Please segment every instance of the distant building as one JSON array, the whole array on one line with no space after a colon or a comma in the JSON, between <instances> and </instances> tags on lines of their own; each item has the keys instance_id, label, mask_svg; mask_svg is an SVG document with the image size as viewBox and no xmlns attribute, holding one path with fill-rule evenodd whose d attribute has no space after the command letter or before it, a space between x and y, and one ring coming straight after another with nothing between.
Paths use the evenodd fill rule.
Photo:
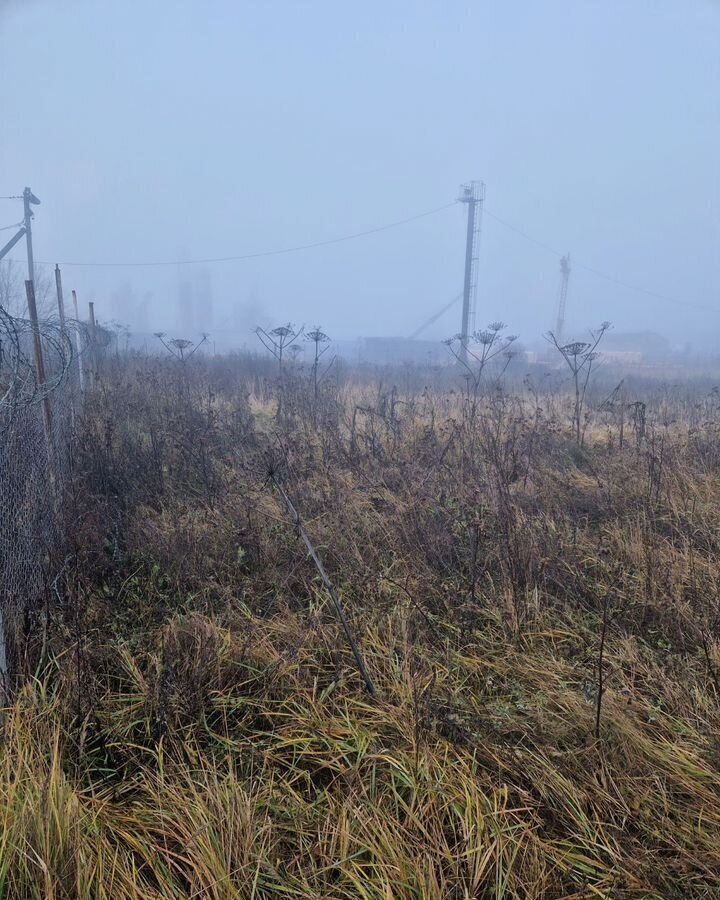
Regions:
<instances>
[{"instance_id":1,"label":"distant building","mask_svg":"<svg viewBox=\"0 0 720 900\"><path fill-rule=\"evenodd\" d=\"M201 268L195 274L194 281L194 300L195 326L198 331L210 331L213 326L213 290L211 274L208 268Z\"/></svg>"},{"instance_id":2,"label":"distant building","mask_svg":"<svg viewBox=\"0 0 720 900\"><path fill-rule=\"evenodd\" d=\"M618 333L610 329L605 334L598 348L598 363L622 368L666 363L672 355L672 349L668 340L655 332ZM537 355L537 359L552 367L562 367L563 363L554 348L549 347ZM571 341L587 342L588 346L593 342L589 332L572 335Z\"/></svg>"},{"instance_id":3,"label":"distant building","mask_svg":"<svg viewBox=\"0 0 720 900\"><path fill-rule=\"evenodd\" d=\"M639 365L643 362L644 354L638 351L627 351L607 350L603 347L599 356L600 362L618 366L635 366Z\"/></svg>"},{"instance_id":4,"label":"distant building","mask_svg":"<svg viewBox=\"0 0 720 900\"><path fill-rule=\"evenodd\" d=\"M650 331L633 333L614 332L611 328L605 335L599 348L604 357L608 358L612 354L631 354L638 355L644 360L658 360L667 358L671 352L670 342L661 335Z\"/></svg>"},{"instance_id":5,"label":"distant building","mask_svg":"<svg viewBox=\"0 0 720 900\"><path fill-rule=\"evenodd\" d=\"M184 279L178 282L177 295L177 309L175 326L178 331L183 337L194 332L195 321L194 298L193 284L189 279Z\"/></svg>"},{"instance_id":6,"label":"distant building","mask_svg":"<svg viewBox=\"0 0 720 900\"><path fill-rule=\"evenodd\" d=\"M148 291L143 294L142 299L138 301L136 308L134 321L132 324L135 330L142 333L150 333L149 315L149 311L152 298L152 292Z\"/></svg>"},{"instance_id":7,"label":"distant building","mask_svg":"<svg viewBox=\"0 0 720 900\"><path fill-rule=\"evenodd\" d=\"M195 335L201 332L211 330L213 322L213 295L211 275L208 269L204 268L195 271L180 271L177 289L176 328L186 337Z\"/></svg>"}]
</instances>

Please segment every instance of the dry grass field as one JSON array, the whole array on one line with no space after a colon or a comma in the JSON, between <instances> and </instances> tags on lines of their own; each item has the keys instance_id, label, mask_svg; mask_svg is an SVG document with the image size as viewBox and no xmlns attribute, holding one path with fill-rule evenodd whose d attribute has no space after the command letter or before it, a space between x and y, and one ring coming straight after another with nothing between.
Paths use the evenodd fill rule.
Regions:
<instances>
[{"instance_id":1,"label":"dry grass field","mask_svg":"<svg viewBox=\"0 0 720 900\"><path fill-rule=\"evenodd\" d=\"M198 358L189 360L132 358L108 360L79 434L65 516L69 543L61 577L49 588L46 636L4 716L0 780L0 897L15 898L458 898L720 898L720 398L710 383L642 384L588 394L578 445L567 382L513 376L500 386L489 373L474 392L456 372L338 370L315 390L305 371L249 359ZM337 590L375 690L368 693L325 585L300 538L301 524ZM289 513L278 484L296 506L299 524Z\"/></svg>"}]
</instances>

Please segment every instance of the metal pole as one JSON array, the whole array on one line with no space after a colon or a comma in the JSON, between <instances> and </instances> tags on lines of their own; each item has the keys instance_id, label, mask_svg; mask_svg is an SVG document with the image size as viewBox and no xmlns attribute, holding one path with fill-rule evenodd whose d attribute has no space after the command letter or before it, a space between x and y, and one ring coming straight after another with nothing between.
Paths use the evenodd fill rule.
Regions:
<instances>
[{"instance_id":1,"label":"metal pole","mask_svg":"<svg viewBox=\"0 0 720 900\"><path fill-rule=\"evenodd\" d=\"M96 331L96 324L94 310L94 302L90 301L89 304L90 334L91 352L91 361L92 363L90 379L91 387L94 387L97 371L97 354Z\"/></svg>"},{"instance_id":2,"label":"metal pole","mask_svg":"<svg viewBox=\"0 0 720 900\"><path fill-rule=\"evenodd\" d=\"M469 338L469 327L472 285L472 271L476 207L477 199L473 196L466 200L468 207L465 266L464 277L463 300L461 332L461 344L460 353L462 362L466 364L468 353L467 349Z\"/></svg>"},{"instance_id":3,"label":"metal pole","mask_svg":"<svg viewBox=\"0 0 720 900\"><path fill-rule=\"evenodd\" d=\"M6 643L6 629L4 611L0 605L0 701L3 707L7 705L8 690L7 681L8 673Z\"/></svg>"},{"instance_id":4,"label":"metal pole","mask_svg":"<svg viewBox=\"0 0 720 900\"><path fill-rule=\"evenodd\" d=\"M560 262L561 278L561 283L556 330L556 339L558 344L562 345L564 341L565 320L567 295L568 291L568 283L570 271L570 253L562 257Z\"/></svg>"},{"instance_id":5,"label":"metal pole","mask_svg":"<svg viewBox=\"0 0 720 900\"><path fill-rule=\"evenodd\" d=\"M60 266L56 263L55 270L55 275L57 298L61 335L64 344L67 344L67 349L72 353L72 345L68 336L66 328L64 301ZM71 427L74 431L75 417L75 399L71 393L70 400ZM64 345L63 354L66 349Z\"/></svg>"},{"instance_id":6,"label":"metal pole","mask_svg":"<svg viewBox=\"0 0 720 900\"><path fill-rule=\"evenodd\" d=\"M76 291L72 289L72 296L74 309L75 323L75 329L76 349L78 369L78 374L80 393L81 399L84 393L84 377L81 353L82 350L80 334L80 326L78 304Z\"/></svg>"}]
</instances>

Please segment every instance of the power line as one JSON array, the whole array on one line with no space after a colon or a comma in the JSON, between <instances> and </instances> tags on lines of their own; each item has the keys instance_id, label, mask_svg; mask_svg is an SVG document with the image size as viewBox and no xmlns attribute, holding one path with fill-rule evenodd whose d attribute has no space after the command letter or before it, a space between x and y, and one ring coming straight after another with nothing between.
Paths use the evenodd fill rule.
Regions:
<instances>
[{"instance_id":1,"label":"power line","mask_svg":"<svg viewBox=\"0 0 720 900\"><path fill-rule=\"evenodd\" d=\"M444 205L388 224L325 240L283 248L268 250L245 254L221 257L186 260L175 260L136 262L64 262L59 265L71 267L154 267L205 264L238 261L281 255L336 244L389 230L438 213L456 205L456 201ZM40 264L49 265L54 264L39 260Z\"/></svg>"},{"instance_id":2,"label":"power line","mask_svg":"<svg viewBox=\"0 0 720 900\"><path fill-rule=\"evenodd\" d=\"M0 232L10 230L14 228L18 228L22 226L24 222L19 222L19 223L8 225L9 226L0 227Z\"/></svg>"},{"instance_id":3,"label":"power line","mask_svg":"<svg viewBox=\"0 0 720 900\"><path fill-rule=\"evenodd\" d=\"M543 248L560 257L565 254L551 246L528 235L524 230L513 225L485 208L484 213L505 227L532 243Z\"/></svg>"},{"instance_id":4,"label":"power line","mask_svg":"<svg viewBox=\"0 0 720 900\"><path fill-rule=\"evenodd\" d=\"M716 312L720 311L714 307L678 298L670 297L651 290L636 286L603 272L581 263L574 262L574 265L591 273L600 278L632 291L646 295L667 303L679 306L685 306L707 311Z\"/></svg>"},{"instance_id":5,"label":"power line","mask_svg":"<svg viewBox=\"0 0 720 900\"><path fill-rule=\"evenodd\" d=\"M602 279L631 291L645 295L664 302L679 306L690 307L712 312L720 312L717 308L707 305L668 296L624 281L595 268L574 260L573 263L576 268L582 269ZM548 251L561 258L566 254L552 246L529 235L524 230L513 225L485 208L485 214L505 227L532 243Z\"/></svg>"},{"instance_id":6,"label":"power line","mask_svg":"<svg viewBox=\"0 0 720 900\"><path fill-rule=\"evenodd\" d=\"M184 260L172 260L129 262L125 261L109 262L64 262L60 265L71 267L124 268L140 268L205 264L240 261L282 255L337 244L393 229L436 214L456 205L457 200L447 204L383 225L325 240L286 247L230 256ZM575 267L586 271L602 279L631 291L674 305L689 307L712 312L720 312L717 308L703 304L672 297L624 281L591 266L575 261ZM484 213L492 219L529 242L544 249L560 258L564 256L564 252L530 235L523 229L516 226L486 208ZM0 200L23 199L22 195L0 196ZM23 224L0 227L0 231L10 230ZM55 263L40 260L39 264L52 265Z\"/></svg>"}]
</instances>

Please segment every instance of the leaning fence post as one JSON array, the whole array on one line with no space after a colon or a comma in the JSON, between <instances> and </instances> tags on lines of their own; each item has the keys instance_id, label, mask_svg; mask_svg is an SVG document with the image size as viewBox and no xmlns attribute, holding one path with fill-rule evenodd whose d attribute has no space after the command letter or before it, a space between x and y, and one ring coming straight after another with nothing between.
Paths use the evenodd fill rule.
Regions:
<instances>
[{"instance_id":1,"label":"leaning fence post","mask_svg":"<svg viewBox=\"0 0 720 900\"><path fill-rule=\"evenodd\" d=\"M352 633L349 622L340 599L311 541L301 523L299 514L283 487L272 472L269 478L281 495L288 511L292 517L299 536L302 540L332 600L354 657L358 669L370 694L374 695L376 691L374 684L366 668L359 648Z\"/></svg>"},{"instance_id":2,"label":"leaning fence post","mask_svg":"<svg viewBox=\"0 0 720 900\"><path fill-rule=\"evenodd\" d=\"M57 263L55 269L55 274L57 297L58 309L61 331L63 335L65 335L65 314L63 293L61 275L61 271Z\"/></svg>"}]
</instances>

